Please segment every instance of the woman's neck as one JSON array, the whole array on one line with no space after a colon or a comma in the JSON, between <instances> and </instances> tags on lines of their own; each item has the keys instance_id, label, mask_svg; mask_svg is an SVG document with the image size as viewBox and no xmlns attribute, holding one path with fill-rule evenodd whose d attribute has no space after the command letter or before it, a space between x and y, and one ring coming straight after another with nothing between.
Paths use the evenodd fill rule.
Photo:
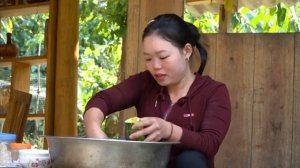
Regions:
<instances>
[{"instance_id":1,"label":"woman's neck","mask_svg":"<svg viewBox=\"0 0 300 168\"><path fill-rule=\"evenodd\" d=\"M180 80L177 84L173 85L167 87L169 92L170 98L172 102L173 103L178 102L176 101L182 97L186 96L188 92L190 87L194 81L195 77L196 76L192 73L188 73L185 77Z\"/></svg>"}]
</instances>

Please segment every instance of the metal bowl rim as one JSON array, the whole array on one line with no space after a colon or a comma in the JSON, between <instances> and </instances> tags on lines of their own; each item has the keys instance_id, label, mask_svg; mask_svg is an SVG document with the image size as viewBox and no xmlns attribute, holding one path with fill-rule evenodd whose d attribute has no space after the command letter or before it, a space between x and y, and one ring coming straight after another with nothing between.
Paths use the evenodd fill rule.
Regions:
<instances>
[{"instance_id":1,"label":"metal bowl rim","mask_svg":"<svg viewBox=\"0 0 300 168\"><path fill-rule=\"evenodd\" d=\"M157 142L149 141L151 142L147 141L135 141L131 140L117 139L104 139L92 138L78 137L74 137L58 136L45 136L48 141L48 138L59 139L64 139L68 140L66 139L73 140L82 140L87 141L85 140L92 141L96 141L113 142L129 143L142 144L146 144L163 145L172 145L181 143L179 142L171 142L167 141Z\"/></svg>"}]
</instances>

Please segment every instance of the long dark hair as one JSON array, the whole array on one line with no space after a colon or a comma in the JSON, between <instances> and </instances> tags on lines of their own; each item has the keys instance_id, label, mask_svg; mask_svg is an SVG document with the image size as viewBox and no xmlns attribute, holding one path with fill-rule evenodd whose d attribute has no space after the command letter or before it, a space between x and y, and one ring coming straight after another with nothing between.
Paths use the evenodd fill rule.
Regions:
<instances>
[{"instance_id":1,"label":"long dark hair","mask_svg":"<svg viewBox=\"0 0 300 168\"><path fill-rule=\"evenodd\" d=\"M199 50L201 61L200 67L199 68L197 73L202 74L204 70L207 60L207 51L199 41L200 39L200 33L199 33L197 28L192 24L183 20L182 18L175 14L163 14L156 17L148 23L147 27L144 30L142 39L144 40L144 38L154 33L158 34L159 36L168 41L180 49L183 49L186 44L188 43L195 47Z\"/></svg>"}]
</instances>

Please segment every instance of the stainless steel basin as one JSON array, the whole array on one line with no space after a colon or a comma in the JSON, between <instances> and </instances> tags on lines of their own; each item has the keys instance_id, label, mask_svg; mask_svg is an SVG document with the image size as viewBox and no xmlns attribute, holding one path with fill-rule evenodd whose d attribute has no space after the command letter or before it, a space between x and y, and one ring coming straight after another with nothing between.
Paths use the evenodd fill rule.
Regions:
<instances>
[{"instance_id":1,"label":"stainless steel basin","mask_svg":"<svg viewBox=\"0 0 300 168\"><path fill-rule=\"evenodd\" d=\"M88 138L68 137L64 137L46 136L49 148L50 156L53 168L57 167L58 168L64 167L81 168L165 168L167 164L171 147L175 143L171 142L153 142L133 141L110 139L96 139Z\"/></svg>"}]
</instances>

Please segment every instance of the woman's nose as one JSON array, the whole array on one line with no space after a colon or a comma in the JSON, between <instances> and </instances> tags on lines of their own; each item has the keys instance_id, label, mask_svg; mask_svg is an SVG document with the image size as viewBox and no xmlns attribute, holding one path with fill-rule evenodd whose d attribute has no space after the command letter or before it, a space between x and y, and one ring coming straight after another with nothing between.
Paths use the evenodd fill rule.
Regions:
<instances>
[{"instance_id":1,"label":"woman's nose","mask_svg":"<svg viewBox=\"0 0 300 168\"><path fill-rule=\"evenodd\" d=\"M160 60L154 59L153 59L152 63L152 67L155 69L160 69L161 68L161 64Z\"/></svg>"}]
</instances>

